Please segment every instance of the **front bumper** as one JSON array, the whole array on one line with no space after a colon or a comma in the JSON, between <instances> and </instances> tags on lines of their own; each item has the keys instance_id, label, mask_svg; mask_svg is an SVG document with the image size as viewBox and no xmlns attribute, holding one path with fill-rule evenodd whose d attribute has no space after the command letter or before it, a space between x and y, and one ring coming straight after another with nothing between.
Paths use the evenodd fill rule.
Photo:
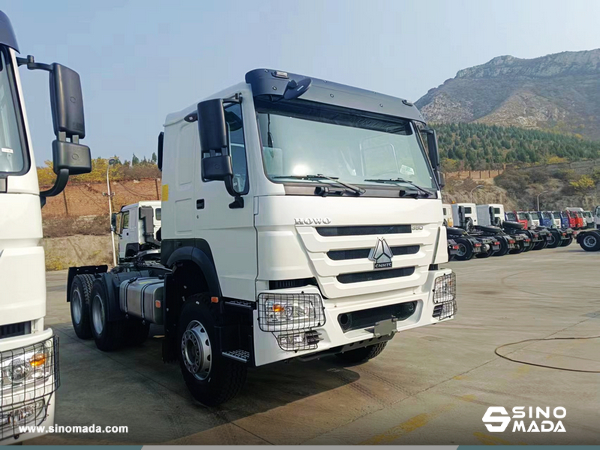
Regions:
<instances>
[{"instance_id":1,"label":"front bumper","mask_svg":"<svg viewBox=\"0 0 600 450\"><path fill-rule=\"evenodd\" d=\"M332 352L354 343L358 344L370 339L377 339L381 337L373 323L360 328L344 331L338 317L347 314L395 305L411 304L414 310L410 316L395 322L393 333L452 319L456 311L456 296L445 305L436 304L433 300L435 279L453 272L449 269L429 270L426 283L421 286L403 290L333 299L323 299L325 323L313 329L318 335L317 345L305 350L283 350L277 339L280 333L262 331L258 325L253 328L255 366L263 365L287 359L328 351ZM306 286L301 288L285 289L274 291L265 291L260 294L308 294L321 295L316 286ZM257 309L254 313L254 323L258 323L259 318ZM292 332L299 333L299 329ZM441 315L449 317L440 318Z\"/></svg>"},{"instance_id":2,"label":"front bumper","mask_svg":"<svg viewBox=\"0 0 600 450\"><path fill-rule=\"evenodd\" d=\"M17 363L19 372L11 366L10 377L21 372L21 366L25 367L29 364L34 374L25 385L13 384L6 372L4 378L0 378L0 445L23 441L44 434L37 432L22 433L19 427L28 426L54 425L54 393L60 384L59 369L58 338L53 336L52 329L37 333L0 340L0 361L10 360ZM31 354L38 355L35 359L29 359ZM39 355L45 355L43 362Z\"/></svg>"}]
</instances>

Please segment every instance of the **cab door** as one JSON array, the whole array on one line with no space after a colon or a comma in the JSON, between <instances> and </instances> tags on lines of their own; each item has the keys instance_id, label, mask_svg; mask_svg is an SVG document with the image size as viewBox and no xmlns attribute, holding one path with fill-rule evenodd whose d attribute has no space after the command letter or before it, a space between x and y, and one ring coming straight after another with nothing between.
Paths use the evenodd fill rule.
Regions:
<instances>
[{"instance_id":1,"label":"cab door","mask_svg":"<svg viewBox=\"0 0 600 450\"><path fill-rule=\"evenodd\" d=\"M198 237L205 241L213 257L223 296L238 299L255 301L255 283L257 275L257 254L256 231L254 225L254 207L252 183L249 176L246 147L246 129L250 126L257 126L251 103L242 101L234 103L224 103L225 115L229 140L229 153L232 157L233 177L233 188L241 200L236 201L228 192L223 181L202 179L201 164L198 164L195 187L196 221L194 228ZM208 152L200 158L211 157Z\"/></svg>"}]
</instances>

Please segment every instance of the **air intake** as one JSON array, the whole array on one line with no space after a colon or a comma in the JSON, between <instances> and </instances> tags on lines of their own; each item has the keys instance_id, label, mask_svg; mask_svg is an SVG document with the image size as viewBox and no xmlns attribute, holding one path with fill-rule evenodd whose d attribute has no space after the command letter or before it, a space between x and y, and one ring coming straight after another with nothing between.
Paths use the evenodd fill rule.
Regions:
<instances>
[{"instance_id":1,"label":"air intake","mask_svg":"<svg viewBox=\"0 0 600 450\"><path fill-rule=\"evenodd\" d=\"M414 273L416 267L408 267L406 268L399 268L386 270L341 274L337 276L337 280L341 283L347 284L352 283L372 281L410 276Z\"/></svg>"},{"instance_id":2,"label":"air intake","mask_svg":"<svg viewBox=\"0 0 600 450\"><path fill-rule=\"evenodd\" d=\"M316 230L322 236L330 237L331 236L342 236L365 235L376 235L399 234L411 233L411 225L387 225L383 226L359 226L337 227L317 227Z\"/></svg>"}]
</instances>

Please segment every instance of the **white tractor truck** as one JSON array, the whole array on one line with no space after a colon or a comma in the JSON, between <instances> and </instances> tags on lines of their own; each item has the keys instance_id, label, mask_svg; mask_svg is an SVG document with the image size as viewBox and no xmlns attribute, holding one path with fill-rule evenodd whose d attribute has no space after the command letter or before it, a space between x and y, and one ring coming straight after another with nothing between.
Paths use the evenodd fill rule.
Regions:
<instances>
[{"instance_id":1,"label":"white tractor truck","mask_svg":"<svg viewBox=\"0 0 600 450\"><path fill-rule=\"evenodd\" d=\"M440 189L442 184L435 131L427 127L417 108L408 101L331 82L275 70L257 69L246 74L245 81L168 116L158 140L158 162L163 176L160 262L143 254L106 272L106 266L70 268L67 301L75 301L74 291L91 276L93 283L80 304L85 314L72 317L74 328L80 337L93 337L100 350L113 350L130 342L142 342L148 333L147 323L164 325L163 361L178 362L184 379L194 398L207 405L217 405L233 397L243 386L247 369L293 358L307 360L335 354L346 362L362 362L379 355L395 333L452 319L456 312L455 274L442 266L448 258Z\"/></svg>"},{"instance_id":2,"label":"white tractor truck","mask_svg":"<svg viewBox=\"0 0 600 450\"><path fill-rule=\"evenodd\" d=\"M118 235L118 248L119 262L125 261L135 257L139 252L160 249L161 213L161 201L141 201L134 204L123 206L118 213L114 213L111 219L112 231Z\"/></svg>"},{"instance_id":3,"label":"white tractor truck","mask_svg":"<svg viewBox=\"0 0 600 450\"><path fill-rule=\"evenodd\" d=\"M91 168L90 149L78 143L85 135L82 96L79 75L70 69L57 63L47 64L37 63L32 56L21 58L16 56L19 50L13 29L7 16L0 10L0 341L0 445L19 443L44 433L40 431L26 431L20 427L53 426L56 401L56 391L59 385L58 339L44 323L46 312L46 287L41 210L47 197L59 194L64 188L70 175L90 172ZM40 193L35 161L20 81L18 66L25 66L29 69L47 71L50 75L50 96L56 140L52 143L53 169L57 176L54 186Z\"/></svg>"}]
</instances>

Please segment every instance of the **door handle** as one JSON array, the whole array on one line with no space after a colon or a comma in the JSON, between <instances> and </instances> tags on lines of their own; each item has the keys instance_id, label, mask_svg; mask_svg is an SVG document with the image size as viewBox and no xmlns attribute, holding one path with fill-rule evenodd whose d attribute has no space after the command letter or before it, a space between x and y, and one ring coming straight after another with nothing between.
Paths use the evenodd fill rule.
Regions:
<instances>
[{"instance_id":1,"label":"door handle","mask_svg":"<svg viewBox=\"0 0 600 450\"><path fill-rule=\"evenodd\" d=\"M197 199L196 204L196 208L199 209L204 209L205 204L205 200L203 199Z\"/></svg>"}]
</instances>

